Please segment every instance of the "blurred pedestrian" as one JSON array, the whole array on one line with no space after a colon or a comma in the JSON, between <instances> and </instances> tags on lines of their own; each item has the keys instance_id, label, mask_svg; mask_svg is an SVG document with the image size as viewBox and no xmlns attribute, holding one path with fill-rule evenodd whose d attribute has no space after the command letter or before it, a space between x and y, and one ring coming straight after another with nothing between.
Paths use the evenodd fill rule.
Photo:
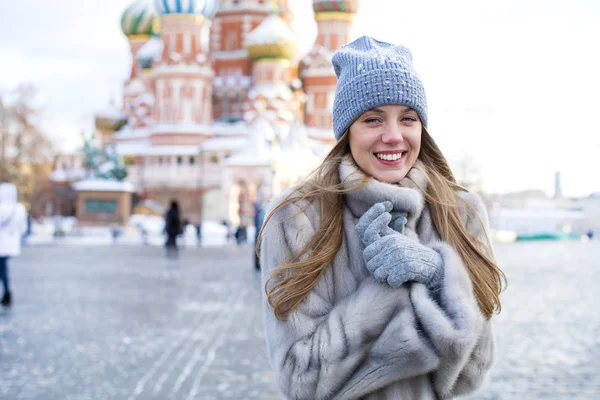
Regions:
<instances>
[{"instance_id":1,"label":"blurred pedestrian","mask_svg":"<svg viewBox=\"0 0 600 400\"><path fill-rule=\"evenodd\" d=\"M477 196L457 184L445 157L427 130L427 105L424 87L412 64L412 55L406 47L393 45L364 36L344 46L331 57L338 80L333 107L333 136L338 141L311 177L280 196L265 221L260 253L265 299L266 340L276 378L286 398L387 399L450 399L470 393L481 387L492 364L494 346L490 319L500 308L499 296L505 276L496 264L487 232L488 221L485 206Z\"/></svg>"},{"instance_id":2,"label":"blurred pedestrian","mask_svg":"<svg viewBox=\"0 0 600 400\"><path fill-rule=\"evenodd\" d=\"M201 244L202 240L202 223L200 222L196 224L195 223L196 236L197 242L197 244L198 248Z\"/></svg>"},{"instance_id":3,"label":"blurred pedestrian","mask_svg":"<svg viewBox=\"0 0 600 400\"><path fill-rule=\"evenodd\" d=\"M177 200L172 200L169 208L165 216L165 232L167 236L166 247L166 253L168 258L177 258L178 254L177 237L183 233L183 225L181 218L179 206Z\"/></svg>"},{"instance_id":4,"label":"blurred pedestrian","mask_svg":"<svg viewBox=\"0 0 600 400\"><path fill-rule=\"evenodd\" d=\"M2 306L10 306L12 302L12 293L10 289L8 263L10 257L14 257L20 255L21 249L21 237L27 230L27 213L25 208L22 204L18 203L18 196L16 186L10 183L2 183L0 186L0 278L2 281L4 292L1 302Z\"/></svg>"}]
</instances>

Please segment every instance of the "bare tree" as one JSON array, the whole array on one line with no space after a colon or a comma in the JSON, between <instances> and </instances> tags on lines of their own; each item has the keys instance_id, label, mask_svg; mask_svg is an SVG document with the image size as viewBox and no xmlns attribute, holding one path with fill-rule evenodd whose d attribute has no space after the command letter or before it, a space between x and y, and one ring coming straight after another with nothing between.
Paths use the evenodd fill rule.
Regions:
<instances>
[{"instance_id":1,"label":"bare tree","mask_svg":"<svg viewBox=\"0 0 600 400\"><path fill-rule=\"evenodd\" d=\"M53 151L53 144L40 129L41 110L35 105L37 89L29 84L23 84L7 95L0 97L0 181L11 182L17 186L21 199L30 209L34 215L41 213L42 205L49 198L50 188L48 177L52 167Z\"/></svg>"}]
</instances>

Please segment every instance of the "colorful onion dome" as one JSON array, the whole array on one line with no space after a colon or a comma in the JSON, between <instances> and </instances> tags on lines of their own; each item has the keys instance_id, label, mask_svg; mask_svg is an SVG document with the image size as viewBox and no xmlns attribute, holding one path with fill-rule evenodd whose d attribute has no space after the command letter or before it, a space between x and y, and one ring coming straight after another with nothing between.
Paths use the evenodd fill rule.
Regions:
<instances>
[{"instance_id":1,"label":"colorful onion dome","mask_svg":"<svg viewBox=\"0 0 600 400\"><path fill-rule=\"evenodd\" d=\"M219 0L155 0L155 8L161 16L172 14L180 14L201 15L210 20L217 12L219 4Z\"/></svg>"},{"instance_id":2,"label":"colorful onion dome","mask_svg":"<svg viewBox=\"0 0 600 400\"><path fill-rule=\"evenodd\" d=\"M315 13L328 12L337 12L350 13L354 14L357 13L359 5L359 0L313 0L313 9Z\"/></svg>"},{"instance_id":3,"label":"colorful onion dome","mask_svg":"<svg viewBox=\"0 0 600 400\"><path fill-rule=\"evenodd\" d=\"M294 35L286 23L278 15L272 14L267 17L264 20L258 27L248 34L246 41L246 46L250 57L254 59L269 58L275 58L291 60L295 57L297 50L296 41Z\"/></svg>"},{"instance_id":4,"label":"colorful onion dome","mask_svg":"<svg viewBox=\"0 0 600 400\"><path fill-rule=\"evenodd\" d=\"M156 30L158 17L151 2L147 0L137 0L124 11L121 18L121 27L123 32L126 36L139 35L151 35L159 33Z\"/></svg>"}]
</instances>

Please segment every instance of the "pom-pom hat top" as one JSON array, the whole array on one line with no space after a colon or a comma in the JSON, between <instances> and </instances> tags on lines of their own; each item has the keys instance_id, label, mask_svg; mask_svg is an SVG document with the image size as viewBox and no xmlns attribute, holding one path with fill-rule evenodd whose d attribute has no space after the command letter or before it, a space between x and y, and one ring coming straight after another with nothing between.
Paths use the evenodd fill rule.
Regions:
<instances>
[{"instance_id":1,"label":"pom-pom hat top","mask_svg":"<svg viewBox=\"0 0 600 400\"><path fill-rule=\"evenodd\" d=\"M418 114L424 127L427 127L427 103L425 91L421 81L412 64L412 56L410 50L403 46L382 42L368 36L363 36L342 47L333 55L332 61L336 75L338 79L333 107L333 127L335 136L338 141L343 134L358 117L368 110L378 106L400 104L413 108Z\"/></svg>"}]
</instances>

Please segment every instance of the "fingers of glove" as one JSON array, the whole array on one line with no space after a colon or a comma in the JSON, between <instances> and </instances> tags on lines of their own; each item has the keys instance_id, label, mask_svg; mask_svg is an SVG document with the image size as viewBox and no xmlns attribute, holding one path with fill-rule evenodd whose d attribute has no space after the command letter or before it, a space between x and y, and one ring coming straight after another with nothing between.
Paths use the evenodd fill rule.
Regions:
<instances>
[{"instance_id":1,"label":"fingers of glove","mask_svg":"<svg viewBox=\"0 0 600 400\"><path fill-rule=\"evenodd\" d=\"M390 286L395 288L399 287L410 279L409 278L402 265L398 265L394 270L390 271L387 277L387 282Z\"/></svg>"},{"instance_id":2,"label":"fingers of glove","mask_svg":"<svg viewBox=\"0 0 600 400\"><path fill-rule=\"evenodd\" d=\"M392 220L390 225L392 229L398 232L403 233L404 233L404 228L407 222L407 216L406 212L396 211L395 211L391 213L392 217Z\"/></svg>"},{"instance_id":3,"label":"fingers of glove","mask_svg":"<svg viewBox=\"0 0 600 400\"><path fill-rule=\"evenodd\" d=\"M372 273L373 277L378 281L384 283L386 283L390 273L393 269L393 266L389 265L378 265L378 268L377 268L373 270L369 269Z\"/></svg>"},{"instance_id":4,"label":"fingers of glove","mask_svg":"<svg viewBox=\"0 0 600 400\"><path fill-rule=\"evenodd\" d=\"M357 233L362 237L364 233L371 223L379 216L384 213L388 213L392 208L392 203L388 201L384 201L386 202L381 202L374 205L362 215L358 222L356 226Z\"/></svg>"},{"instance_id":5,"label":"fingers of glove","mask_svg":"<svg viewBox=\"0 0 600 400\"><path fill-rule=\"evenodd\" d=\"M368 262L375 257L382 254L382 258L389 258L394 256L390 253L398 246L398 239L399 233L394 232L386 236L381 237L365 247L363 251L363 259Z\"/></svg>"},{"instance_id":6,"label":"fingers of glove","mask_svg":"<svg viewBox=\"0 0 600 400\"><path fill-rule=\"evenodd\" d=\"M391 219L391 214L385 212L377 217L366 229L363 235L363 242L365 246L367 246L373 243L382 237L384 232L388 225Z\"/></svg>"},{"instance_id":7,"label":"fingers of glove","mask_svg":"<svg viewBox=\"0 0 600 400\"><path fill-rule=\"evenodd\" d=\"M391 226L386 226L382 232L381 236L384 237L386 236L398 234L398 232L390 227Z\"/></svg>"}]
</instances>

